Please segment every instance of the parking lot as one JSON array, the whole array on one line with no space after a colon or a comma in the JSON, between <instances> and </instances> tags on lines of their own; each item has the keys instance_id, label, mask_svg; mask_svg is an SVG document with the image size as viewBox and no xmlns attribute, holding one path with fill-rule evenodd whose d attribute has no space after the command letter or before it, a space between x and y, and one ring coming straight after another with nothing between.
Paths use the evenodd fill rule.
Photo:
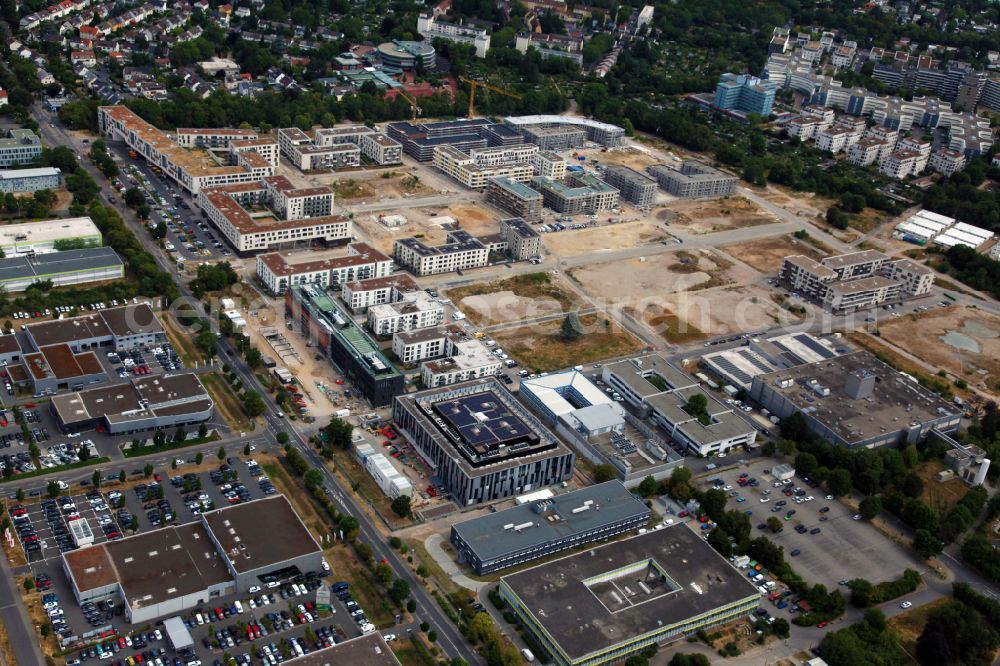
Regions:
<instances>
[{"instance_id":1,"label":"parking lot","mask_svg":"<svg viewBox=\"0 0 1000 666\"><path fill-rule=\"evenodd\" d=\"M923 564L881 534L867 521L855 518L849 507L827 495L821 487L811 485L798 476L792 478L790 483L775 487L776 479L768 472L774 460L754 462L718 475L729 489L731 509L735 505L749 512L754 535L765 534L784 549L786 559L798 573L811 583L822 583L832 590L840 583L860 576L874 583L899 577L906 568L923 569ZM775 535L766 526L767 518L776 517L782 522L783 530ZM758 481L758 485L739 487L739 476L744 473Z\"/></svg>"}]
</instances>

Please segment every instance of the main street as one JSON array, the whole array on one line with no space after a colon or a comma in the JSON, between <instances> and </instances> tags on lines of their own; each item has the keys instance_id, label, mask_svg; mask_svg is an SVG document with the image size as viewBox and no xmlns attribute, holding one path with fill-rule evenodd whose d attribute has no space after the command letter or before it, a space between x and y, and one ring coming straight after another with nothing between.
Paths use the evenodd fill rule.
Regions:
<instances>
[{"instance_id":1,"label":"main street","mask_svg":"<svg viewBox=\"0 0 1000 666\"><path fill-rule=\"evenodd\" d=\"M396 551L389 547L385 537L379 532L374 523L356 502L349 489L345 489L292 423L279 416L281 412L267 390L260 386L255 375L225 338L220 338L218 345L220 358L225 358L246 387L253 387L260 393L266 404L266 410L261 417L266 425L262 436L270 447L278 446L275 437L278 432L285 431L293 435L292 442L311 463L323 472L327 486L334 488L342 511L356 518L360 525L359 538L370 545L377 558L388 563L396 575L410 583L412 594L418 605L418 613L437 631L439 647L449 656L460 656L471 664L478 664L482 661ZM62 125L54 114L49 114L36 105L34 110L44 144L50 146L68 145L80 158L80 163L102 188L100 196L102 203L117 210L145 250L151 254L162 268L173 276L186 302L185 306L205 316L203 305L192 296L185 282L137 217L120 203L110 201L107 194L110 184L100 171L85 158L88 148ZM118 142L108 141L109 152L118 157L120 165L130 163L125 144ZM192 198L184 192L184 197L192 207L192 212L197 211ZM158 187L162 187L154 177L151 181ZM0 604L4 601L0 591Z\"/></svg>"}]
</instances>

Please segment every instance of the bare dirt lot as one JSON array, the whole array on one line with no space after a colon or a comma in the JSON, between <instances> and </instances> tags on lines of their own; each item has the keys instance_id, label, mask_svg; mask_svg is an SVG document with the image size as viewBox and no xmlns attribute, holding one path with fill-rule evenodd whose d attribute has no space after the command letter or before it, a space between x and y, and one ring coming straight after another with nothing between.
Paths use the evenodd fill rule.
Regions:
<instances>
[{"instance_id":1,"label":"bare dirt lot","mask_svg":"<svg viewBox=\"0 0 1000 666\"><path fill-rule=\"evenodd\" d=\"M637 221L578 230L569 230L545 235L544 242L551 252L560 256L567 257L628 248L655 243L668 238L668 235L655 224L647 221Z\"/></svg>"},{"instance_id":2,"label":"bare dirt lot","mask_svg":"<svg viewBox=\"0 0 1000 666\"><path fill-rule=\"evenodd\" d=\"M541 272L516 276L511 278L449 289L445 294L476 324L489 325L547 315L568 309L576 299L560 277Z\"/></svg>"},{"instance_id":3,"label":"bare dirt lot","mask_svg":"<svg viewBox=\"0 0 1000 666\"><path fill-rule=\"evenodd\" d=\"M451 205L439 212L439 214L455 218L461 228L475 236L490 234L499 232L499 222L502 214L472 203L461 203Z\"/></svg>"},{"instance_id":4,"label":"bare dirt lot","mask_svg":"<svg viewBox=\"0 0 1000 666\"><path fill-rule=\"evenodd\" d=\"M626 331L613 322L597 315L588 315L580 318L586 334L572 342L565 341L560 332L562 319L505 330L493 336L499 345L527 369L545 372L629 354L639 350L642 345Z\"/></svg>"},{"instance_id":5,"label":"bare dirt lot","mask_svg":"<svg viewBox=\"0 0 1000 666\"><path fill-rule=\"evenodd\" d=\"M753 187L749 188L772 203L781 207L799 216L810 218L825 216L826 210L835 203L835 200L804 192L793 192L777 186L770 184L765 188Z\"/></svg>"},{"instance_id":6,"label":"bare dirt lot","mask_svg":"<svg viewBox=\"0 0 1000 666\"><path fill-rule=\"evenodd\" d=\"M365 170L361 169L330 172L303 173L297 169L287 167L280 169L280 173L286 176L298 187L330 186L334 190L337 204L370 202L377 200L427 196L438 194L438 190L424 181L420 170L416 167L397 166L388 168Z\"/></svg>"},{"instance_id":7,"label":"bare dirt lot","mask_svg":"<svg viewBox=\"0 0 1000 666\"><path fill-rule=\"evenodd\" d=\"M631 304L664 294L705 288L712 281L727 283L729 279L726 273L731 264L715 253L707 252L691 253L680 249L680 251L621 261L595 264L573 269L570 274L590 295L606 299L610 302Z\"/></svg>"},{"instance_id":8,"label":"bare dirt lot","mask_svg":"<svg viewBox=\"0 0 1000 666\"><path fill-rule=\"evenodd\" d=\"M788 324L797 321L797 317L782 308L771 299L768 290L759 286L732 286L694 292L688 292L666 295L659 304L665 312L677 319L676 325L680 326L682 331L696 330L711 336L742 332ZM668 325L672 318L667 318Z\"/></svg>"},{"instance_id":9,"label":"bare dirt lot","mask_svg":"<svg viewBox=\"0 0 1000 666\"><path fill-rule=\"evenodd\" d=\"M883 339L919 357L925 361L966 379L971 384L991 391L1000 376L1000 317L971 308L953 306L946 308L939 308L923 313L881 320L879 330Z\"/></svg>"},{"instance_id":10,"label":"bare dirt lot","mask_svg":"<svg viewBox=\"0 0 1000 666\"><path fill-rule=\"evenodd\" d=\"M587 158L583 163L591 163L598 162L602 164L626 166L643 173L646 167L659 163L658 159L654 156L633 148L621 148L604 151L603 149L584 149L573 151ZM565 153L568 160L574 161L569 153Z\"/></svg>"},{"instance_id":11,"label":"bare dirt lot","mask_svg":"<svg viewBox=\"0 0 1000 666\"><path fill-rule=\"evenodd\" d=\"M789 235L762 239L745 243L724 246L720 249L760 272L769 275L776 274L781 265L783 258L790 255L801 254L817 260L826 256L809 243Z\"/></svg>"},{"instance_id":12,"label":"bare dirt lot","mask_svg":"<svg viewBox=\"0 0 1000 666\"><path fill-rule=\"evenodd\" d=\"M354 221L356 225L377 249L390 253L394 240L407 237L415 237L430 245L444 243L448 232L452 228L465 230L475 236L498 233L501 214L473 203L461 203L443 207L432 207L410 208L387 214L404 218L406 222L397 227L387 226L381 222L380 213L360 213L355 216ZM450 217L454 222L446 222Z\"/></svg>"},{"instance_id":13,"label":"bare dirt lot","mask_svg":"<svg viewBox=\"0 0 1000 666\"><path fill-rule=\"evenodd\" d=\"M755 226L775 222L775 218L748 199L736 196L728 198L705 200L677 200L659 209L654 210L653 214L658 221L670 222L670 227L679 228L691 233L702 234L731 229Z\"/></svg>"}]
</instances>

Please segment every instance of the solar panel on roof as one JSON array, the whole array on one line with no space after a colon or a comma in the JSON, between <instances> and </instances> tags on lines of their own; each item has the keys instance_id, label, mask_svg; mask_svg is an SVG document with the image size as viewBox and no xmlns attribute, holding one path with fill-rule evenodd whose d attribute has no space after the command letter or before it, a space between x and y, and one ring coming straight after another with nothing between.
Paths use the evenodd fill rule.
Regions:
<instances>
[{"instance_id":1,"label":"solar panel on roof","mask_svg":"<svg viewBox=\"0 0 1000 666\"><path fill-rule=\"evenodd\" d=\"M800 343L821 356L825 359L835 358L836 354L821 344L810 336L805 334L794 335L794 339Z\"/></svg>"},{"instance_id":2,"label":"solar panel on roof","mask_svg":"<svg viewBox=\"0 0 1000 666\"><path fill-rule=\"evenodd\" d=\"M739 355L745 360L762 372L766 373L772 371L772 368L764 363L754 354L745 350L739 350Z\"/></svg>"},{"instance_id":3,"label":"solar panel on roof","mask_svg":"<svg viewBox=\"0 0 1000 666\"><path fill-rule=\"evenodd\" d=\"M716 356L711 359L728 374L741 383L746 384L751 384L753 377L739 368L728 359L723 356Z\"/></svg>"}]
</instances>

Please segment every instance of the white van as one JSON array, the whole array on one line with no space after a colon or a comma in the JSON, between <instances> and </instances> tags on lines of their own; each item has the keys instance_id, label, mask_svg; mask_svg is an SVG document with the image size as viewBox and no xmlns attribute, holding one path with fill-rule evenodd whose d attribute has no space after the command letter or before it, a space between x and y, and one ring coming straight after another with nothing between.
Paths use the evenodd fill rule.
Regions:
<instances>
[{"instance_id":1,"label":"white van","mask_svg":"<svg viewBox=\"0 0 1000 666\"><path fill-rule=\"evenodd\" d=\"M239 600L235 600L233 605L234 605L238 614L242 614L244 613L244 609L242 604Z\"/></svg>"},{"instance_id":2,"label":"white van","mask_svg":"<svg viewBox=\"0 0 1000 666\"><path fill-rule=\"evenodd\" d=\"M528 663L534 662L535 658L532 652L527 648L523 648L521 652L523 659Z\"/></svg>"}]
</instances>

